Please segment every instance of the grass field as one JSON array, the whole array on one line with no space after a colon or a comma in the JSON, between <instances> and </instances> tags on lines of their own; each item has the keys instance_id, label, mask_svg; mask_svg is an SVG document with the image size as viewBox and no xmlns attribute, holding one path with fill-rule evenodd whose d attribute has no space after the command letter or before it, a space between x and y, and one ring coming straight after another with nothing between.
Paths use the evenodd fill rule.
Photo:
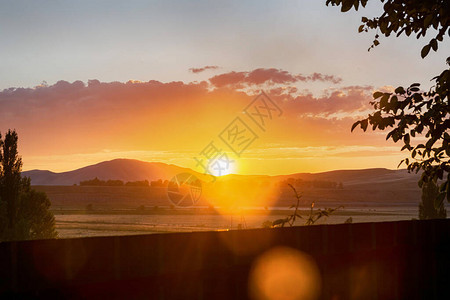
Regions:
<instances>
[{"instance_id":1,"label":"grass field","mask_svg":"<svg viewBox=\"0 0 450 300\"><path fill-rule=\"evenodd\" d=\"M81 210L90 204L95 208L102 209L136 209L141 206L150 207L169 207L172 203L168 200L167 189L163 187L132 187L122 186L118 187L96 186L33 186L33 188L45 192L51 200L53 209L74 209ZM417 206L420 200L420 190L416 187L407 187L397 186L390 188L382 188L376 186L351 187L340 189L308 189L301 192L303 196L301 204L307 207L313 202L322 207L332 207L338 205L343 205L347 208L356 208L390 206ZM295 197L289 187L282 187L266 203L259 198L249 199L244 206L257 207L271 206L276 207L288 207L295 202ZM217 205L212 200L201 197L197 205L202 206Z\"/></svg>"},{"instance_id":2,"label":"grass field","mask_svg":"<svg viewBox=\"0 0 450 300\"><path fill-rule=\"evenodd\" d=\"M136 234L164 232L219 230L231 230L239 228L261 228L264 221L272 221L285 217L292 212L288 207L294 203L294 197L290 189L281 189L269 207L255 199L251 206L243 207L234 210L222 209L202 198L194 208L175 208L168 199L166 189L158 187L106 187L84 186L35 186L36 189L46 192L52 203L51 209L55 215L58 233L61 238L91 236ZM418 216L418 204L420 200L420 193L415 188L375 190L365 186L364 188L326 189L312 189L303 191L303 197L300 205L301 215L307 217L311 202L315 201L315 209L343 207L327 218L319 220L316 224L329 224L344 223L350 216L354 222L374 222L400 220L409 220ZM303 225L305 220L299 220L295 225Z\"/></svg>"},{"instance_id":3,"label":"grass field","mask_svg":"<svg viewBox=\"0 0 450 300\"><path fill-rule=\"evenodd\" d=\"M240 214L221 213L204 208L182 210L162 209L156 211L104 210L92 211L62 210L54 211L57 225L57 229L61 238L90 236L119 235L172 232L184 232L218 230L231 230L241 228L261 228L264 221L273 221L287 216L291 211L282 209L258 209L242 210ZM344 223L350 216L354 222L375 222L399 220L409 220L417 216L417 207L406 207L393 209L388 207L379 207L377 208L355 209L340 209L329 217L321 219L316 224L333 224ZM306 218L309 210L302 210L300 214ZM300 218L295 225L303 225L305 221Z\"/></svg>"}]
</instances>

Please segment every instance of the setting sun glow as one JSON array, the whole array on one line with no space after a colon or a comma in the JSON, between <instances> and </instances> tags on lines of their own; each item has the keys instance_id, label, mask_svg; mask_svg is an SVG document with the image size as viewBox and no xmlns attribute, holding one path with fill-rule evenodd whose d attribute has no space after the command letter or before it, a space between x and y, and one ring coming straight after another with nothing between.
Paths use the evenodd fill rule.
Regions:
<instances>
[{"instance_id":1,"label":"setting sun glow","mask_svg":"<svg viewBox=\"0 0 450 300\"><path fill-rule=\"evenodd\" d=\"M218 177L236 173L237 167L237 161L236 159L232 161L223 161L219 160L212 165L210 165L210 170L211 174Z\"/></svg>"}]
</instances>

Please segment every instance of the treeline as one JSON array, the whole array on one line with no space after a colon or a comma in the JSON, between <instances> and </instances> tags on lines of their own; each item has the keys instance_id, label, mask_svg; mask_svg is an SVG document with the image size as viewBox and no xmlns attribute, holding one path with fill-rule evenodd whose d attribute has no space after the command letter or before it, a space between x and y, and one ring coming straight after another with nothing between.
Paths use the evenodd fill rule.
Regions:
<instances>
[{"instance_id":1,"label":"treeline","mask_svg":"<svg viewBox=\"0 0 450 300\"><path fill-rule=\"evenodd\" d=\"M121 180L104 180L98 179L96 176L96 178L89 180L81 181L79 185L82 186L142 186L146 187L150 186L150 184L148 180L138 181L131 181L125 182Z\"/></svg>"},{"instance_id":2,"label":"treeline","mask_svg":"<svg viewBox=\"0 0 450 300\"><path fill-rule=\"evenodd\" d=\"M126 186L157 187L167 187L170 181L166 180L158 179L159 180L149 182L148 180L138 181L131 181L125 182L121 180L104 180L98 179L96 176L96 178L89 180L81 181L79 185L82 186Z\"/></svg>"},{"instance_id":3,"label":"treeline","mask_svg":"<svg viewBox=\"0 0 450 300\"><path fill-rule=\"evenodd\" d=\"M342 182L338 182L325 180L307 180L291 178L288 178L288 179L281 181L281 185L291 184L295 187L304 188L315 188L334 189L343 189L343 185Z\"/></svg>"},{"instance_id":4,"label":"treeline","mask_svg":"<svg viewBox=\"0 0 450 300\"><path fill-rule=\"evenodd\" d=\"M159 179L155 181L151 181L150 184L151 187L167 187L169 185L169 181L167 180L166 180Z\"/></svg>"}]
</instances>

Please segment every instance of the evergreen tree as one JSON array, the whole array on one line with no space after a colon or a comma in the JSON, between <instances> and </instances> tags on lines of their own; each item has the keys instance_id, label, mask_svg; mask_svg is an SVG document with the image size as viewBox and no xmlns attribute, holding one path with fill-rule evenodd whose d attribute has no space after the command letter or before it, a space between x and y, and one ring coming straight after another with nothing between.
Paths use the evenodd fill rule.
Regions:
<instances>
[{"instance_id":1,"label":"evergreen tree","mask_svg":"<svg viewBox=\"0 0 450 300\"><path fill-rule=\"evenodd\" d=\"M439 193L439 187L432 181L423 184L422 189L422 200L419 206L419 219L423 220L426 219L439 219L446 218L446 210L442 201L437 201Z\"/></svg>"},{"instance_id":2,"label":"evergreen tree","mask_svg":"<svg viewBox=\"0 0 450 300\"><path fill-rule=\"evenodd\" d=\"M45 193L34 191L30 185L30 179L21 177L22 160L18 153L17 145L18 143L18 136L16 132L9 130L6 134L4 139L0 136L0 240L18 240L31 239L54 238L58 235L55 230L55 222L53 214L48 210L51 204Z\"/></svg>"}]
</instances>

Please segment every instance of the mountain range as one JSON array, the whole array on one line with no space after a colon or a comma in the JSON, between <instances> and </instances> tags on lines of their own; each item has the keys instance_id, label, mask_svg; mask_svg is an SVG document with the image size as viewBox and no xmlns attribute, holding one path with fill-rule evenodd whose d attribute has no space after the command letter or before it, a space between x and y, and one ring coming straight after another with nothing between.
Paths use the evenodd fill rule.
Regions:
<instances>
[{"instance_id":1,"label":"mountain range","mask_svg":"<svg viewBox=\"0 0 450 300\"><path fill-rule=\"evenodd\" d=\"M31 177L31 185L71 185L78 184L82 181L97 178L103 180L121 180L125 182L130 181L146 180L151 181L161 179L170 179L177 174L188 172L200 177L204 176L190 169L181 167L174 165L156 162L147 162L129 159L114 159L116 160L106 161L74 170L65 172L57 173L46 170L33 170L21 172L23 176Z\"/></svg>"},{"instance_id":2,"label":"mountain range","mask_svg":"<svg viewBox=\"0 0 450 300\"><path fill-rule=\"evenodd\" d=\"M130 181L146 180L151 181L160 179L165 180L169 180L174 176L180 173L190 173L202 179L205 175L192 170L174 165L157 162L147 162L129 159L114 159L116 160L106 161L74 170L65 172L57 173L46 170L33 170L21 172L23 176L31 177L31 185L71 185L78 184L82 181L97 178L103 180L121 180L125 182ZM373 169L351 170L340 170L317 173L298 173L286 175L269 176L267 175L238 175L232 174L220 177L220 180L256 180L260 179L281 181L291 178L313 181L316 180L342 182L345 187L362 188L373 187L394 189L397 188L407 188L416 189L419 175L408 173L406 169L398 170L393 170L381 168L371 168Z\"/></svg>"}]
</instances>

